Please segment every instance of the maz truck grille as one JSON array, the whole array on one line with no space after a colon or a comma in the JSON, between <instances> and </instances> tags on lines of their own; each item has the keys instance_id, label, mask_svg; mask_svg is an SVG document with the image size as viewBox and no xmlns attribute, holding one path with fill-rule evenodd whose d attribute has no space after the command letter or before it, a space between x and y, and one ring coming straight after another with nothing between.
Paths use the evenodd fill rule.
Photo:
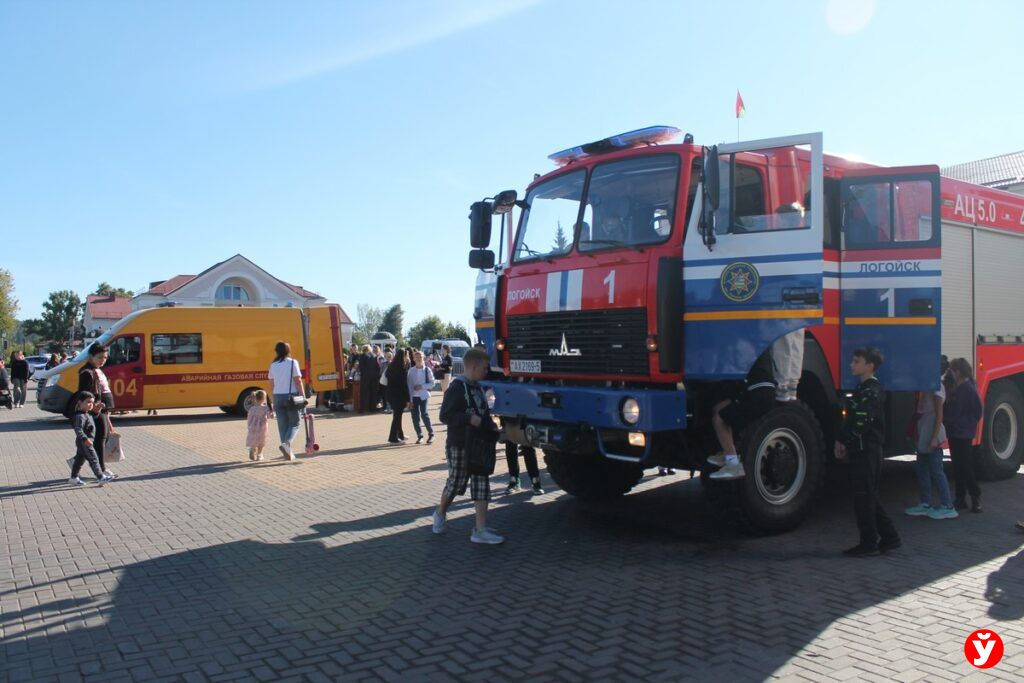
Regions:
<instances>
[{"instance_id":1,"label":"maz truck grille","mask_svg":"<svg viewBox=\"0 0 1024 683\"><path fill-rule=\"evenodd\" d=\"M513 374L536 374L535 362L540 361L540 374L580 374L610 376L649 376L649 354L646 349L647 321L646 308L592 311L572 311L510 316L508 320L507 348L510 353Z\"/></svg>"}]
</instances>

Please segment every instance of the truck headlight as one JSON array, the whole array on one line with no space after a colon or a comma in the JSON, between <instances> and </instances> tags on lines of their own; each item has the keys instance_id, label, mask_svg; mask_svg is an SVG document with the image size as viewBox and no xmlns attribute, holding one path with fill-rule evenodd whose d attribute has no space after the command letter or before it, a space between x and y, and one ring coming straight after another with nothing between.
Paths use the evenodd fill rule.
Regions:
<instances>
[{"instance_id":1,"label":"truck headlight","mask_svg":"<svg viewBox=\"0 0 1024 683\"><path fill-rule=\"evenodd\" d=\"M640 419L640 406L637 400L631 397L623 400L621 404L620 410L623 421L627 424L634 425L638 423Z\"/></svg>"}]
</instances>

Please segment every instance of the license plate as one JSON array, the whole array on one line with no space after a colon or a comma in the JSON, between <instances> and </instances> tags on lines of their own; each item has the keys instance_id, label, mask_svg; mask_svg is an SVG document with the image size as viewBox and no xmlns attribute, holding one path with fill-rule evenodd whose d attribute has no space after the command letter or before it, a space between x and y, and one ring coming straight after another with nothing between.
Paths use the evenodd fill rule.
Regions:
<instances>
[{"instance_id":1,"label":"license plate","mask_svg":"<svg viewBox=\"0 0 1024 683\"><path fill-rule=\"evenodd\" d=\"M512 372L531 373L541 373L541 361L537 360L516 360L514 359L510 361L510 368Z\"/></svg>"}]
</instances>

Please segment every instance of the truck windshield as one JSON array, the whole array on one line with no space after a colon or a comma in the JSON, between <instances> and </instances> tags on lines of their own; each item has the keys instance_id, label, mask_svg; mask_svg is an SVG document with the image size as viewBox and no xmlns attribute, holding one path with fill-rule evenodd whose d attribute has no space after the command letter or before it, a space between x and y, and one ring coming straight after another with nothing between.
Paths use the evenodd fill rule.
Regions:
<instances>
[{"instance_id":1,"label":"truck windshield","mask_svg":"<svg viewBox=\"0 0 1024 683\"><path fill-rule=\"evenodd\" d=\"M584 252L613 247L646 245L666 241L671 231L678 187L679 157L673 154L641 157L602 164L593 170L579 235L579 249Z\"/></svg>"},{"instance_id":2,"label":"truck windshield","mask_svg":"<svg viewBox=\"0 0 1024 683\"><path fill-rule=\"evenodd\" d=\"M573 244L574 225L577 220L584 187L585 169L559 176L535 187L526 198L528 208L524 213L514 255L516 262L533 258L558 256L569 252Z\"/></svg>"}]
</instances>

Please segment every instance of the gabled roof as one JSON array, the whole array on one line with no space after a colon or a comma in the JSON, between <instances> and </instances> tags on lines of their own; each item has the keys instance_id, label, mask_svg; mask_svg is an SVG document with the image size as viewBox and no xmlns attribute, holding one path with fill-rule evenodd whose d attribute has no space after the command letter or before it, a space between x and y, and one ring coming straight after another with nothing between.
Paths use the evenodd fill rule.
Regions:
<instances>
[{"instance_id":1,"label":"gabled roof","mask_svg":"<svg viewBox=\"0 0 1024 683\"><path fill-rule=\"evenodd\" d=\"M215 264L204 270L197 275L178 275L151 288L145 294L163 296L169 295L196 279L208 273L224 264L236 258L241 258L252 266L289 289L298 296L305 298L322 298L320 294L308 290L298 285L294 285L277 278L241 254L237 254L229 258Z\"/></svg>"},{"instance_id":2,"label":"gabled roof","mask_svg":"<svg viewBox=\"0 0 1024 683\"><path fill-rule=\"evenodd\" d=\"M115 320L119 320L131 312L131 298L122 296L91 294L87 296L87 313L94 319Z\"/></svg>"},{"instance_id":3,"label":"gabled roof","mask_svg":"<svg viewBox=\"0 0 1024 683\"><path fill-rule=\"evenodd\" d=\"M998 188L1024 183L1024 150L989 158L952 165L941 169L941 175L975 184Z\"/></svg>"}]
</instances>

